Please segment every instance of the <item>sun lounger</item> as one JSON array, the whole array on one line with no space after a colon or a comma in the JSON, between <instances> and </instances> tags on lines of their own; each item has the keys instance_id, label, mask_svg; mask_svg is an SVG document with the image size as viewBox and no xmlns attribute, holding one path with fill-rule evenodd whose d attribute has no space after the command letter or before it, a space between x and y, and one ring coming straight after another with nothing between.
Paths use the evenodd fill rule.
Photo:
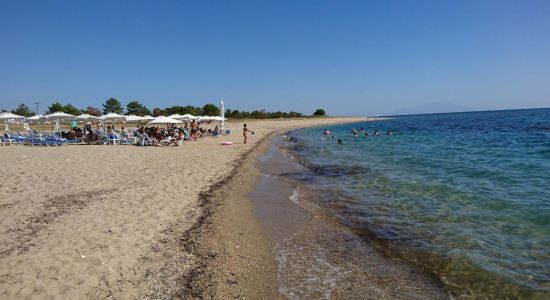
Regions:
<instances>
[{"instance_id":1,"label":"sun lounger","mask_svg":"<svg viewBox=\"0 0 550 300\"><path fill-rule=\"evenodd\" d=\"M120 145L120 139L116 133L113 133L108 135L108 144L113 143L111 144L116 145L116 143L119 143Z\"/></svg>"},{"instance_id":2,"label":"sun lounger","mask_svg":"<svg viewBox=\"0 0 550 300\"><path fill-rule=\"evenodd\" d=\"M18 144L18 141L10 136L9 134L5 133L2 139L2 140L3 145L11 145Z\"/></svg>"}]
</instances>

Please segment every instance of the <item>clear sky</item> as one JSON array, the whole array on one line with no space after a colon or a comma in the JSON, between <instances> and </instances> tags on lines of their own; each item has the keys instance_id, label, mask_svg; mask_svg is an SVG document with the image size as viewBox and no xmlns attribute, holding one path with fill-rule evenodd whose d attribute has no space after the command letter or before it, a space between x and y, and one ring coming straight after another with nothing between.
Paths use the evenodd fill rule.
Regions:
<instances>
[{"instance_id":1,"label":"clear sky","mask_svg":"<svg viewBox=\"0 0 550 300\"><path fill-rule=\"evenodd\" d=\"M99 107L110 96L123 101L139 100L150 108L177 105L199 105L224 99L231 109L293 110L309 114L319 107L325 108L330 115L375 115L434 102L451 103L478 110L541 107L550 107L550 1L423 0L337 1L278 0L270 1L142 1L92 0L50 1L0 0L0 108L11 109L22 102L34 109L34 101L42 102L41 111L52 102L70 103L82 108L88 105Z\"/></svg>"}]
</instances>

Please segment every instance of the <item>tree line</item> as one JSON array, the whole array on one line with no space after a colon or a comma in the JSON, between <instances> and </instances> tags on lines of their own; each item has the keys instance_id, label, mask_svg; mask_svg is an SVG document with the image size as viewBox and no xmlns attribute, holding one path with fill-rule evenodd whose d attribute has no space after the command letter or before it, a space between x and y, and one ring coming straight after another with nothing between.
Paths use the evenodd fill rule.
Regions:
<instances>
[{"instance_id":1,"label":"tree line","mask_svg":"<svg viewBox=\"0 0 550 300\"><path fill-rule=\"evenodd\" d=\"M212 116L216 116L220 115L220 108L214 104L209 103L201 107L188 105L186 106L175 106L167 107L162 109L157 107L150 110L144 105L137 101L132 101L128 102L125 109L119 100L115 98L109 98L103 104L101 109L95 107L89 106L84 109L80 109L69 103L65 104L58 102L53 103L48 107L47 114L57 112L63 112L74 115L87 114L94 116L100 116L103 114L112 113L141 116L150 115L155 117L160 116L168 116L174 114L181 114L179 115L189 114L197 116L207 115ZM285 118L296 118L307 117L304 114L292 111L288 112L276 111L278 112L270 112L265 110L243 111L226 109L225 116L227 118L244 119L262 119ZM10 112L22 116L29 117L36 114L25 104L20 104L17 108ZM317 109L311 116L326 116L325 109Z\"/></svg>"}]
</instances>

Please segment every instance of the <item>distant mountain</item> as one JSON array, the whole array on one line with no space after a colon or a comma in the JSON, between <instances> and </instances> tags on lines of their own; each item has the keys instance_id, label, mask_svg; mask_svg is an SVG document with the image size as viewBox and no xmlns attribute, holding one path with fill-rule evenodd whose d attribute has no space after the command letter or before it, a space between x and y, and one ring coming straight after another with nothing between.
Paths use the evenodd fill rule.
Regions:
<instances>
[{"instance_id":1,"label":"distant mountain","mask_svg":"<svg viewBox=\"0 0 550 300\"><path fill-rule=\"evenodd\" d=\"M402 115L421 114L442 113L471 111L471 109L467 107L457 104L453 103L441 102L432 102L434 103L429 103L417 106L406 108L399 109L392 111L389 115Z\"/></svg>"}]
</instances>

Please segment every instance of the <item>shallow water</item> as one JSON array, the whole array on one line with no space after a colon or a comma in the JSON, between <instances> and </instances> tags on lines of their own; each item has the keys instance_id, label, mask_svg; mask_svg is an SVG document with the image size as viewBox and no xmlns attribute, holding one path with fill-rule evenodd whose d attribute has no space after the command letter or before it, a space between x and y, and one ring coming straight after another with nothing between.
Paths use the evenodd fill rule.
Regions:
<instances>
[{"instance_id":1,"label":"shallow water","mask_svg":"<svg viewBox=\"0 0 550 300\"><path fill-rule=\"evenodd\" d=\"M334 217L366 239L381 241L387 251L439 276L454 294L467 297L510 298L550 298L550 109L526 110L406 116L388 120L328 127L331 135L322 135L321 128L298 129L289 135L293 153L308 170L288 172L282 175L296 181L315 192L314 201L326 215ZM359 131L356 138L351 133L353 127ZM378 129L381 134L373 136L373 129ZM343 144L337 144L336 139L342 139Z\"/></svg>"},{"instance_id":2,"label":"shallow water","mask_svg":"<svg viewBox=\"0 0 550 300\"><path fill-rule=\"evenodd\" d=\"M255 213L274 246L273 253L278 266L277 279L279 286L279 291L289 299L445 299L449 298L440 281L433 276L417 270L404 263L383 256L376 248L375 244L362 238L348 226L342 224L333 217L324 213L316 203L319 196L307 186L291 178L288 174L307 174L313 176L311 172L297 161L289 149L290 144L286 137L277 136L265 155L261 157L257 165L262 175L254 191L248 195L255 204Z\"/></svg>"}]
</instances>

